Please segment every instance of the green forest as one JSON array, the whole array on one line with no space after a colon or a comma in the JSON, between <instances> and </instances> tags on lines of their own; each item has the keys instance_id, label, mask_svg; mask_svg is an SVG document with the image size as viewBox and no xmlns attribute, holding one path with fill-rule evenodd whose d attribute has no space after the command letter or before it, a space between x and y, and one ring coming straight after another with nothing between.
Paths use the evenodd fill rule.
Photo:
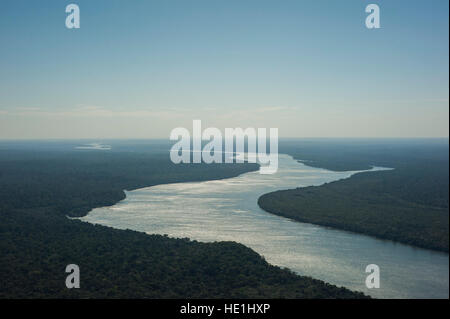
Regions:
<instances>
[{"instance_id":1,"label":"green forest","mask_svg":"<svg viewBox=\"0 0 450 319\"><path fill-rule=\"evenodd\" d=\"M66 216L82 216L95 207L111 205L124 198L124 189L128 190L163 183L217 179L235 176L258 168L255 164L173 165L168 158L166 151L144 151L145 147L130 148L123 145L115 152L73 150L55 142L39 148L32 143L18 148L6 143L0 145L0 298L368 298L362 294L328 284L322 281L294 274L289 270L270 265L254 251L240 244L232 242L201 243L187 239L176 239L158 235L149 235L129 230L119 230L71 219ZM65 266L72 263L80 265L81 289L67 289L65 285ZM154 144L151 149L160 150Z\"/></svg>"},{"instance_id":2,"label":"green forest","mask_svg":"<svg viewBox=\"0 0 450 319\"><path fill-rule=\"evenodd\" d=\"M449 183L448 140L423 140L360 141L346 142L321 140L310 142L285 143L282 150L308 165L334 170L359 170L368 169L373 166L381 166L395 169L386 171L358 173L347 179L333 182L320 186L273 192L259 197L258 205L266 211L302 222L312 223L365 234L425 248L448 252L449 248L449 210L448 201Z\"/></svg>"}]
</instances>

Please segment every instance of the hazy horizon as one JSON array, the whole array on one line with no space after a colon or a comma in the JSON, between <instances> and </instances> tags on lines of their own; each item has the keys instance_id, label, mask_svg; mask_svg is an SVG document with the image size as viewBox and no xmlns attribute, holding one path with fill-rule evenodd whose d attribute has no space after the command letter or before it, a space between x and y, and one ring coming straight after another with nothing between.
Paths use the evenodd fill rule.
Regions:
<instances>
[{"instance_id":1,"label":"hazy horizon","mask_svg":"<svg viewBox=\"0 0 450 319\"><path fill-rule=\"evenodd\" d=\"M299 140L306 141L310 140L313 141L342 141L346 142L351 141L380 141L389 142L416 141L449 141L449 137L279 137L279 141ZM64 142L68 141L69 142L94 142L123 141L159 141L166 142L171 145L174 143L167 138L130 138L124 137L122 138L0 138L0 142L50 142L56 142L60 141Z\"/></svg>"}]
</instances>

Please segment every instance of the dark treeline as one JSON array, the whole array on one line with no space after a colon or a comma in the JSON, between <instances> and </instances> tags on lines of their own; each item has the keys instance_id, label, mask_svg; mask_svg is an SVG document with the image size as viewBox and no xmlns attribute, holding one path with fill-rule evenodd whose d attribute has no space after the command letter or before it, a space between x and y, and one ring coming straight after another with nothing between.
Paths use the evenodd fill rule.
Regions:
<instances>
[{"instance_id":1,"label":"dark treeline","mask_svg":"<svg viewBox=\"0 0 450 319\"><path fill-rule=\"evenodd\" d=\"M0 195L3 207L22 208L30 208L50 205L58 210L63 214L71 216L83 216L94 207L111 205L124 198L124 190L130 190L158 184L191 181L200 181L232 177L258 168L257 164L236 164L232 165L220 164L203 165L173 164L166 153L157 152L153 153L89 151L52 151L43 153L39 152L17 151L12 152L0 151Z\"/></svg>"},{"instance_id":2,"label":"dark treeline","mask_svg":"<svg viewBox=\"0 0 450 319\"><path fill-rule=\"evenodd\" d=\"M50 150L26 150L22 149L10 151L2 149L0 156L0 298L268 298L360 298L364 295L313 279L296 275L289 270L269 265L263 258L249 248L233 242L201 243L187 239L175 239L164 236L146 234L128 230L119 230L69 219L65 215L82 216L95 207L113 204L124 197L123 189L131 189L163 183L201 180L231 177L258 168L253 164L213 165L174 165L167 159L167 153L133 152L128 150L121 152ZM67 289L65 285L65 266L72 263L80 265L81 289Z\"/></svg>"},{"instance_id":3,"label":"dark treeline","mask_svg":"<svg viewBox=\"0 0 450 319\"><path fill-rule=\"evenodd\" d=\"M348 179L330 183L317 187L309 187L292 190L274 192L260 197L259 204L266 211L304 222L313 223L366 234L416 246L449 252L449 210L448 201L449 183L448 140L426 140L356 141L351 142L327 141L317 141L312 146L308 142L284 144L284 151L298 159L305 160L307 165L337 170L354 170L369 169L372 165L396 168L392 170L357 174Z\"/></svg>"}]
</instances>

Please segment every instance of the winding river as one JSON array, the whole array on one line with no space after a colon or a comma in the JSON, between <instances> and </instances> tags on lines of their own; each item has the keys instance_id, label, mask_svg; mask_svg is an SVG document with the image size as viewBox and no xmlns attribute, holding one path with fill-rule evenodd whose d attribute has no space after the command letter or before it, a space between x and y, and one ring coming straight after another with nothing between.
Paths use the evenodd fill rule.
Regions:
<instances>
[{"instance_id":1,"label":"winding river","mask_svg":"<svg viewBox=\"0 0 450 319\"><path fill-rule=\"evenodd\" d=\"M131 229L152 234L167 234L172 237L187 237L200 241L237 241L253 249L263 256L269 263L289 268L299 274L313 277L337 285L360 291L378 298L449 298L449 255L339 230L294 221L268 213L258 207L257 200L262 194L277 190L317 185L348 177L357 172L336 172L307 166L295 160L290 156L280 154L278 173L271 175L263 175L258 172L246 173L234 178L202 182L168 184L149 187L127 192L124 200L111 207L96 208L80 220L121 229ZM377 264L380 268L380 288L367 289L365 285L366 274L365 269L368 264ZM384 168L373 168L373 172Z\"/></svg>"}]
</instances>

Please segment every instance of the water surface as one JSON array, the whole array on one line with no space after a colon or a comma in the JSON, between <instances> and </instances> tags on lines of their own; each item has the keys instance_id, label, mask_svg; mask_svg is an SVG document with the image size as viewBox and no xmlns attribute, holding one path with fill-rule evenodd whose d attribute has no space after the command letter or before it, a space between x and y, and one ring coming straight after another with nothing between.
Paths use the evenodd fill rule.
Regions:
<instances>
[{"instance_id":1,"label":"water surface","mask_svg":"<svg viewBox=\"0 0 450 319\"><path fill-rule=\"evenodd\" d=\"M219 241L237 241L253 249L263 256L269 263L289 268L302 275L307 275L334 284L363 292L379 298L449 298L449 273L448 254L425 250L349 232L298 222L268 213L258 207L257 201L260 196L271 191L322 184L351 176L354 172L335 172L323 169L309 167L298 162L288 155L280 155L278 173L271 175L263 175L258 172L251 172L229 179L201 182L168 184L139 189L125 193L127 198L113 206L94 209L81 220L122 229L129 229L146 232L150 234L167 234L172 237L188 237L195 240L208 242ZM365 285L365 269L368 264L376 264L380 267L381 288L368 290ZM373 171L383 169L374 167Z\"/></svg>"}]
</instances>

